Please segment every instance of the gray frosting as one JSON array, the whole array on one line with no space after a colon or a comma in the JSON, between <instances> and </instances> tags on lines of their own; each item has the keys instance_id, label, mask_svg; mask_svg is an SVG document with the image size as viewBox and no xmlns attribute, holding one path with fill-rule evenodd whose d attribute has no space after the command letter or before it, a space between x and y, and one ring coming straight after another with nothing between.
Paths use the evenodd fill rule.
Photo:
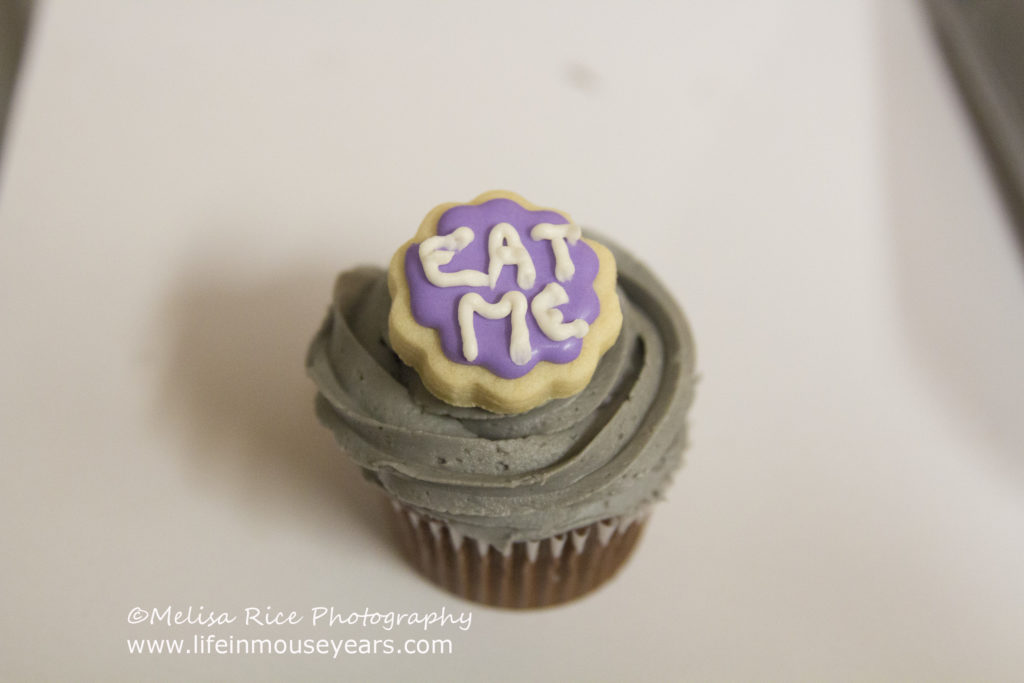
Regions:
<instances>
[{"instance_id":1,"label":"gray frosting","mask_svg":"<svg viewBox=\"0 0 1024 683\"><path fill-rule=\"evenodd\" d=\"M384 488L391 497L422 513L441 520L468 537L502 548L515 541L541 540L602 519L637 515L661 495L681 461L686 441L686 413L694 394L694 347L686 321L670 295L640 262L605 238L599 239L615 253L624 323L619 338L601 360L589 385L575 396L553 401L520 415L500 415L476 408L453 407L429 394L414 371L402 363L387 345L387 322L390 302L384 270L364 267L339 275L328 317L309 348L306 368L320 390L316 401L317 415L369 478Z\"/></svg>"}]
</instances>

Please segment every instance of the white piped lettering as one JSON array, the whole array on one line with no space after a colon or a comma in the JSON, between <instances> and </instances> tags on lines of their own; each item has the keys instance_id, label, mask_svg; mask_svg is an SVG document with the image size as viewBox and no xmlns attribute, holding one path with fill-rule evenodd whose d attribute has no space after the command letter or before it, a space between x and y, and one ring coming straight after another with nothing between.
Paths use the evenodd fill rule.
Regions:
<instances>
[{"instance_id":1,"label":"white piped lettering","mask_svg":"<svg viewBox=\"0 0 1024 683\"><path fill-rule=\"evenodd\" d=\"M478 294L470 291L459 299L457 314L464 358L473 363L480 354L474 323L475 314L493 320L509 317L511 322L509 353L514 364L525 365L531 360L533 353L526 321L527 309L533 315L542 333L552 341L563 341L571 337L583 339L589 331L589 324L581 318L565 323L563 312L557 307L569 302L569 295L561 285L551 281L528 303L524 293L517 291L507 291L496 303L489 303ZM503 268L507 265L516 266L516 283L520 289L528 289L534 286L536 275L535 265L516 228L505 221L492 226L488 238L488 257L487 272L471 269L443 273L439 268L447 264L476 238L474 230L464 225L447 235L427 238L419 245L419 257L428 281L439 287L454 287L459 286L495 288ZM575 267L567 245L577 243L581 236L580 227L574 224L539 223L532 228L528 236L535 241L549 240L554 258L554 275L561 282L568 282L575 275Z\"/></svg>"},{"instance_id":2,"label":"white piped lettering","mask_svg":"<svg viewBox=\"0 0 1024 683\"><path fill-rule=\"evenodd\" d=\"M543 290L534 297L531 303L531 311L540 329L546 336L554 341L563 341L571 337L582 338L589 332L589 325L584 319L577 319L569 323L563 323L563 313L556 307L569 302L569 298L564 288L556 283L549 283Z\"/></svg>"},{"instance_id":3,"label":"white piped lettering","mask_svg":"<svg viewBox=\"0 0 1024 683\"><path fill-rule=\"evenodd\" d=\"M487 286L489 281L486 273L470 269L466 269L454 272L441 272L440 266L448 264L456 254L473 241L475 232L470 228L463 225L448 235L430 237L421 243L419 249L419 257L427 279L434 285L440 287L467 286L478 287Z\"/></svg>"},{"instance_id":4,"label":"white piped lettering","mask_svg":"<svg viewBox=\"0 0 1024 683\"><path fill-rule=\"evenodd\" d=\"M574 264L570 256L566 240L571 244L576 244L581 236L581 230L579 226L574 224L566 224L556 225L548 223L540 223L533 227L530 234L531 238L535 240L550 240L555 260L555 276L561 282L566 282L570 280L575 272Z\"/></svg>"},{"instance_id":5,"label":"white piped lettering","mask_svg":"<svg viewBox=\"0 0 1024 683\"><path fill-rule=\"evenodd\" d=\"M506 265L515 265L517 269L517 284L522 289L528 289L533 286L536 275L535 266L526 249L522 244L518 231L509 223L503 222L497 224L491 229L488 240L489 263L488 270L489 285L492 290L496 285L502 269Z\"/></svg>"},{"instance_id":6,"label":"white piped lettering","mask_svg":"<svg viewBox=\"0 0 1024 683\"><path fill-rule=\"evenodd\" d=\"M529 332L526 322L527 301L523 292L509 291L504 294L498 302L488 303L478 294L473 292L462 295L458 307L458 316L464 357L470 362L475 361L479 353L474 324L474 313L493 320L510 316L511 322L511 334L509 351L512 361L517 365L525 365L532 358L532 349L529 339Z\"/></svg>"}]
</instances>

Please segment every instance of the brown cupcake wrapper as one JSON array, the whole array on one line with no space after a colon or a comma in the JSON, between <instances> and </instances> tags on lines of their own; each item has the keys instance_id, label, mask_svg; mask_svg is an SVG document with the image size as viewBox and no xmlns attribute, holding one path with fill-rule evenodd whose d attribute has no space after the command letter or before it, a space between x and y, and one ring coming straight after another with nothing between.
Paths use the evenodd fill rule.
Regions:
<instances>
[{"instance_id":1,"label":"brown cupcake wrapper","mask_svg":"<svg viewBox=\"0 0 1024 683\"><path fill-rule=\"evenodd\" d=\"M502 549L464 536L441 521L424 516L411 509L392 501L403 547L412 564L430 580L458 596L488 605L511 608L532 608L550 606L570 601L595 589L614 575L631 555L646 522L646 515L609 518L544 540L515 542Z\"/></svg>"}]
</instances>

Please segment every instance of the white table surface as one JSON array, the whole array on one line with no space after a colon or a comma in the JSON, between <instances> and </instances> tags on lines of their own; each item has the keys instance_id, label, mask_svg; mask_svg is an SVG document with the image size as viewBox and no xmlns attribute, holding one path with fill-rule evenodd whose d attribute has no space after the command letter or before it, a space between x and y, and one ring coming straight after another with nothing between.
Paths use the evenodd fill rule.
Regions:
<instances>
[{"instance_id":1,"label":"white table surface","mask_svg":"<svg viewBox=\"0 0 1024 683\"><path fill-rule=\"evenodd\" d=\"M585 3L383 3L65 1L40 5L7 139L0 202L0 504L3 536L0 678L7 680L1020 680L1024 675L1024 276L1020 249L979 144L918 6L907 2ZM697 336L701 377L686 465L625 572L600 592L569 607L519 614L478 607L446 595L419 578L396 554L375 497L315 420L302 355L324 311L335 272L360 263L383 264L434 204L497 187L512 189L628 241L681 299ZM188 638L208 631L225 638L450 639L451 655L130 655L128 638ZM299 612L305 623L279 627L130 625L135 606L240 613L249 605ZM385 612L472 611L469 630L309 625L315 606Z\"/></svg>"}]
</instances>

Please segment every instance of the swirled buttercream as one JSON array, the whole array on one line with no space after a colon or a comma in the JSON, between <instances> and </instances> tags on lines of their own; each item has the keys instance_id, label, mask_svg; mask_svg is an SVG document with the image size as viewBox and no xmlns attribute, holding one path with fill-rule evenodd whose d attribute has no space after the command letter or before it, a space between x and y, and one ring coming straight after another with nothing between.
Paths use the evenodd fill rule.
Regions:
<instances>
[{"instance_id":1,"label":"swirled buttercream","mask_svg":"<svg viewBox=\"0 0 1024 683\"><path fill-rule=\"evenodd\" d=\"M579 393L517 415L501 415L478 408L455 407L442 402L425 389L416 374L393 354L387 339L390 300L384 270L363 268L341 274L337 281L333 303L309 350L306 368L318 387L317 415L368 477L403 505L440 520L467 537L501 548L513 542L541 540L603 519L636 515L660 497L681 460L687 437L686 414L694 392L694 348L685 318L665 288L631 255L602 238L615 254L623 316L622 333L600 362L589 384Z\"/></svg>"}]
</instances>

